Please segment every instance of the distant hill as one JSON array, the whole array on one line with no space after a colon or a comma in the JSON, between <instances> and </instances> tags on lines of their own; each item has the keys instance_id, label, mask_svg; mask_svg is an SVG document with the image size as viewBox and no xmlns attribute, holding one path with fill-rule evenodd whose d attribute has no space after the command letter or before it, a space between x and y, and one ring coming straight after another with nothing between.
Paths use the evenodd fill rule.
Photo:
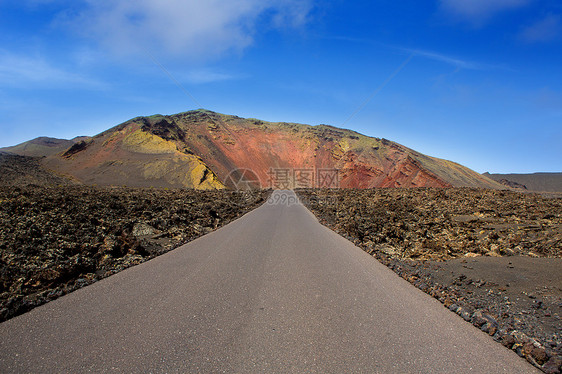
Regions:
<instances>
[{"instance_id":1,"label":"distant hill","mask_svg":"<svg viewBox=\"0 0 562 374\"><path fill-rule=\"evenodd\" d=\"M496 181L504 180L514 182L520 185L524 185L528 190L540 192L562 192L562 173L543 173L521 174L496 174L484 173L483 175Z\"/></svg>"},{"instance_id":2,"label":"distant hill","mask_svg":"<svg viewBox=\"0 0 562 374\"><path fill-rule=\"evenodd\" d=\"M48 169L72 176L85 184L199 188L203 189L233 187L248 175L245 170L251 171L250 184L269 188L273 170L290 173L286 187L298 187L293 172L301 170L314 173L315 179L322 170L338 170L339 186L346 188L396 187L441 187L464 186L502 189L502 185L459 164L425 155L389 140L365 136L356 132L325 125L314 126L292 123L276 123L222 114L200 109L168 116L158 115L134 118L93 137L67 141L39 138L4 150L17 154L43 156L42 164Z\"/></svg>"},{"instance_id":3,"label":"distant hill","mask_svg":"<svg viewBox=\"0 0 562 374\"><path fill-rule=\"evenodd\" d=\"M70 140L46 137L39 137L11 147L0 148L0 151L12 153L24 156L39 157L50 156L63 151L67 149L77 142L89 139L89 137L77 137Z\"/></svg>"},{"instance_id":4,"label":"distant hill","mask_svg":"<svg viewBox=\"0 0 562 374\"><path fill-rule=\"evenodd\" d=\"M58 175L44 168L39 158L18 155L2 152L0 152L0 186L17 186L33 184L36 185L64 185L75 184L76 182Z\"/></svg>"}]
</instances>

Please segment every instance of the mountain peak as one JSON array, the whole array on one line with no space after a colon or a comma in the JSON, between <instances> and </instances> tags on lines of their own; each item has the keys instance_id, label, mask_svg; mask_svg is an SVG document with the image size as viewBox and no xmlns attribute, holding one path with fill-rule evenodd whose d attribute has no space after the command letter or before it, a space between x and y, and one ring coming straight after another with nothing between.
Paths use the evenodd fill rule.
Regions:
<instances>
[{"instance_id":1,"label":"mountain peak","mask_svg":"<svg viewBox=\"0 0 562 374\"><path fill-rule=\"evenodd\" d=\"M389 140L365 136L354 131L323 124L312 126L298 123L272 122L217 113L206 109L196 109L172 115L158 114L134 118L90 138L78 138L60 142L56 152L45 152L45 165L59 173L71 175L84 183L129 185L136 186L211 188L236 187L236 179L248 172L253 176L252 185L263 187L280 187L272 174L283 176L282 187L320 187L321 174L331 169L336 175L330 187L359 188L384 187L440 187L463 186L502 188L499 184L482 175L455 163L427 156ZM10 150L24 155L28 146L18 145ZM302 178L303 171L309 177L308 181ZM47 141L42 141L42 150Z\"/></svg>"}]
</instances>

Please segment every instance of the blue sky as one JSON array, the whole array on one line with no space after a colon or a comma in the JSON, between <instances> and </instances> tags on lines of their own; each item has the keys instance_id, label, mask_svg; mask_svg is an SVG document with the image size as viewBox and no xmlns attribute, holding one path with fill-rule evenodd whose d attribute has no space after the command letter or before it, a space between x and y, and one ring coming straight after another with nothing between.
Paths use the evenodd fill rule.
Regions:
<instances>
[{"instance_id":1,"label":"blue sky","mask_svg":"<svg viewBox=\"0 0 562 374\"><path fill-rule=\"evenodd\" d=\"M383 0L377 1L257 0L0 0L0 148L40 136L68 138L95 134L138 115L171 114L201 107L223 113L268 120L333 125L392 140L427 154L459 162L479 172L513 172L562 171L562 3L557 0ZM186 95L177 82L196 100Z\"/></svg>"}]
</instances>

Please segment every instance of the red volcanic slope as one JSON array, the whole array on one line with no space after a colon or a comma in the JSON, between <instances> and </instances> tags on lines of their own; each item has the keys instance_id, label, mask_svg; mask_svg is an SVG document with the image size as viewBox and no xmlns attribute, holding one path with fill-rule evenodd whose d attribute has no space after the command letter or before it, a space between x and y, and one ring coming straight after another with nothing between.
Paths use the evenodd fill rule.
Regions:
<instances>
[{"instance_id":1,"label":"red volcanic slope","mask_svg":"<svg viewBox=\"0 0 562 374\"><path fill-rule=\"evenodd\" d=\"M383 139L368 137L355 132L324 125L314 126L290 123L274 123L225 115L203 110L197 110L170 116L157 116L135 119L131 122L142 123L145 130L165 137L176 133L178 148L186 147L186 151L197 155L224 181L231 171L237 168L248 168L256 173L263 187L269 186L271 168L290 169L339 169L340 187L349 188L393 187L440 187L463 186L502 188L499 184L459 164L423 155L399 144Z\"/></svg>"},{"instance_id":2,"label":"red volcanic slope","mask_svg":"<svg viewBox=\"0 0 562 374\"><path fill-rule=\"evenodd\" d=\"M96 136L74 144L69 150L46 156L45 165L60 173L71 175L84 183L95 184L122 184L134 186L160 186L206 188L221 188L221 182L233 187L232 181L239 181L239 169L250 169L256 175L261 187L271 187L271 169L279 172L305 169L315 171L317 177L322 170L338 170L339 186L347 188L396 187L443 187L460 186L502 188L497 182L458 164L424 155L392 141L364 136L356 132L324 125L314 126L291 123L275 123L220 114L205 110L196 110L169 116L137 117ZM287 187L299 187L294 182Z\"/></svg>"}]
</instances>

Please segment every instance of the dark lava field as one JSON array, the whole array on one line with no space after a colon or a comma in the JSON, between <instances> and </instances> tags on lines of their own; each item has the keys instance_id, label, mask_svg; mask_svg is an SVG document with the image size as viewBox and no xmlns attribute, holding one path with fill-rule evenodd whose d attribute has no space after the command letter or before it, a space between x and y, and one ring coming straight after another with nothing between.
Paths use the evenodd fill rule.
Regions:
<instances>
[{"instance_id":1,"label":"dark lava field","mask_svg":"<svg viewBox=\"0 0 562 374\"><path fill-rule=\"evenodd\" d=\"M511 349L545 372L559 373L562 361L562 198L548 198L535 194L469 188L421 189L320 190L297 190L300 199L318 218L322 223L353 242L415 286L442 302L446 307Z\"/></svg>"},{"instance_id":2,"label":"dark lava field","mask_svg":"<svg viewBox=\"0 0 562 374\"><path fill-rule=\"evenodd\" d=\"M297 190L299 198L324 224L350 240L411 283L443 303L446 307L547 373L559 373L562 362L562 198L547 198L537 194L466 188L437 189L419 188L415 189L383 189ZM206 191L60 185L48 187L29 185L0 187L0 321L6 320L51 300L129 267L141 263L216 229L264 203L271 191Z\"/></svg>"},{"instance_id":3,"label":"dark lava field","mask_svg":"<svg viewBox=\"0 0 562 374\"><path fill-rule=\"evenodd\" d=\"M216 229L264 203L269 191L236 192L223 190L217 191L208 191L70 186L44 187L30 185L23 187L0 187L0 321L6 320L53 299L131 266L141 263Z\"/></svg>"}]
</instances>

